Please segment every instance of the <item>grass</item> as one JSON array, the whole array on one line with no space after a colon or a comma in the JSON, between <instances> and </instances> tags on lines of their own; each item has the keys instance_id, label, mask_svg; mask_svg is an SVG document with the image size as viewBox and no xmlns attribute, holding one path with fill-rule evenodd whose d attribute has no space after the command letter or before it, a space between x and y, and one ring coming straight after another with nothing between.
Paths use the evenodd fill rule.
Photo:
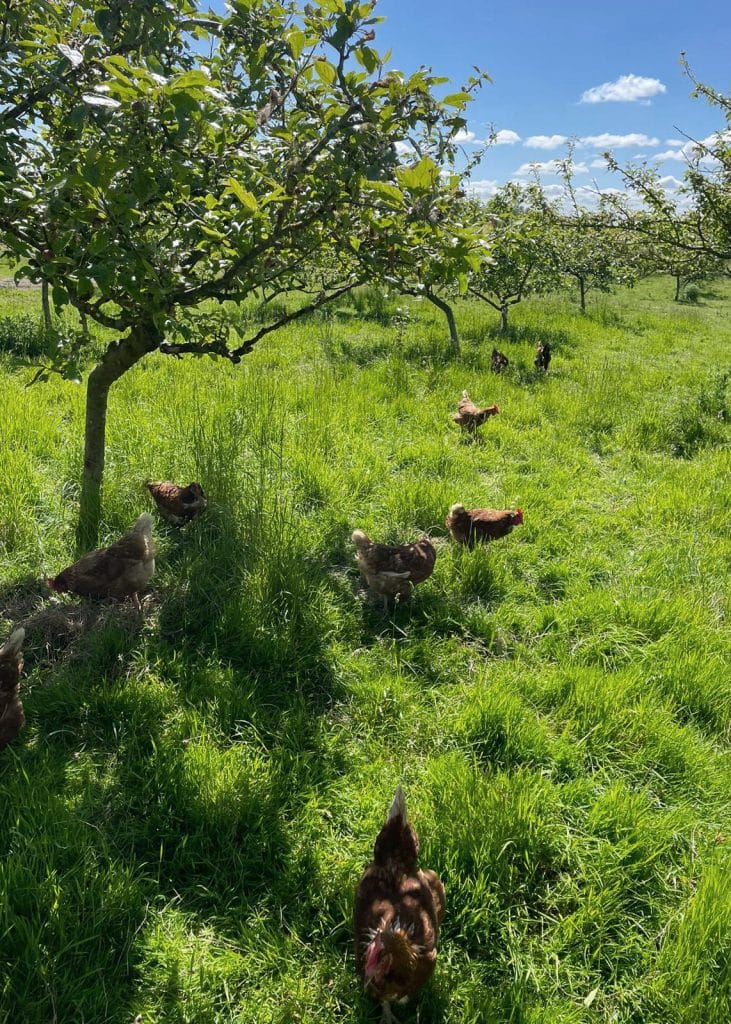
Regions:
<instances>
[{"instance_id":1,"label":"grass","mask_svg":"<svg viewBox=\"0 0 731 1024\"><path fill-rule=\"evenodd\" d=\"M674 305L668 279L592 302L583 318L561 296L516 308L505 376L489 373L495 314L471 303L457 309L466 347L462 363L450 358L443 324L416 301L393 328L381 302L373 319L364 305L281 332L238 367L152 357L116 385L111 398L104 532L111 539L147 505L142 483L148 478L199 479L210 496L209 514L180 535L158 526L159 567L148 611L51 601L39 581L70 561L80 471L83 390L57 380L25 390L30 371L0 352L2 467L0 478L0 618L26 622L25 732L0 758L0 1022L161 1022L274 1024L376 1021L379 1013L354 978L350 920L353 891L397 782L403 782L426 864L439 870L447 887L448 910L435 979L400 1019L425 1024L721 1024L731 1018L731 806L729 640L729 286L695 306ZM407 541L425 530L443 539L445 511L456 502L523 507L526 524L504 541L470 553L441 540L435 575L387 620L360 598L349 534L358 525L382 540ZM501 405L476 444L461 438L448 417L465 386L476 400ZM0 314L37 316L38 293L10 293ZM555 357L547 378L535 376L531 358L540 339L550 340Z\"/></svg>"}]
</instances>

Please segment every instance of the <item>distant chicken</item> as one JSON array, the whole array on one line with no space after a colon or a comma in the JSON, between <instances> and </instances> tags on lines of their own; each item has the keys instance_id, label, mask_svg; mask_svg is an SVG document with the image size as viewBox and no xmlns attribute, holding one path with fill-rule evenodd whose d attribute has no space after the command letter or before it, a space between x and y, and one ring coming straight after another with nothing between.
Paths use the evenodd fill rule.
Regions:
<instances>
[{"instance_id":1,"label":"distant chicken","mask_svg":"<svg viewBox=\"0 0 731 1024\"><path fill-rule=\"evenodd\" d=\"M168 481L153 482L146 484L162 517L176 526L181 526L190 521L207 508L207 502L206 497L200 484L193 482L185 488Z\"/></svg>"},{"instance_id":2,"label":"distant chicken","mask_svg":"<svg viewBox=\"0 0 731 1024\"><path fill-rule=\"evenodd\" d=\"M123 599L132 595L139 605L138 593L146 588L155 570L154 551L152 539L152 519L148 513L143 513L126 533L109 547L92 551L55 577L47 581L50 588L58 593L71 592L81 596Z\"/></svg>"},{"instance_id":3,"label":"distant chicken","mask_svg":"<svg viewBox=\"0 0 731 1024\"><path fill-rule=\"evenodd\" d=\"M523 515L520 507L514 510L474 509L468 510L460 503L452 506L446 519L446 524L453 538L457 541L471 547L475 544L501 538L511 533L514 527L523 524Z\"/></svg>"},{"instance_id":4,"label":"distant chicken","mask_svg":"<svg viewBox=\"0 0 731 1024\"><path fill-rule=\"evenodd\" d=\"M493 348L491 359L491 370L495 373L500 373L509 367L509 360L504 354L495 348Z\"/></svg>"},{"instance_id":5,"label":"distant chicken","mask_svg":"<svg viewBox=\"0 0 731 1024\"><path fill-rule=\"evenodd\" d=\"M23 666L22 646L25 635L24 629L20 628L12 633L0 651L0 752L16 737L25 724L25 717L22 704L19 698L20 676Z\"/></svg>"},{"instance_id":6,"label":"distant chicken","mask_svg":"<svg viewBox=\"0 0 731 1024\"><path fill-rule=\"evenodd\" d=\"M459 403L457 413L452 416L453 421L459 424L462 429L472 433L490 417L499 414L499 408L497 405L481 408L476 406L469 397L468 393L465 389L462 393L462 398Z\"/></svg>"},{"instance_id":7,"label":"distant chicken","mask_svg":"<svg viewBox=\"0 0 731 1024\"><path fill-rule=\"evenodd\" d=\"M404 1001L417 994L431 977L436 963L438 935L445 909L445 890L435 871L416 869L420 843L416 832L408 821L403 790L398 786L385 823L376 838L373 860L364 872L356 893L354 913L357 969L369 993L382 1004L384 1023L392 1020L391 1003Z\"/></svg>"},{"instance_id":8,"label":"distant chicken","mask_svg":"<svg viewBox=\"0 0 731 1024\"><path fill-rule=\"evenodd\" d=\"M356 547L356 557L361 574L369 589L383 598L384 612L388 606L388 598L405 600L409 598L414 585L423 582L432 574L436 558L436 550L428 538L424 537L414 544L398 545L387 545L373 542L362 530L355 530L352 535L352 540Z\"/></svg>"},{"instance_id":9,"label":"distant chicken","mask_svg":"<svg viewBox=\"0 0 731 1024\"><path fill-rule=\"evenodd\" d=\"M542 371L547 372L551 361L551 350L549 342L544 342L538 345L534 362L534 366Z\"/></svg>"}]
</instances>

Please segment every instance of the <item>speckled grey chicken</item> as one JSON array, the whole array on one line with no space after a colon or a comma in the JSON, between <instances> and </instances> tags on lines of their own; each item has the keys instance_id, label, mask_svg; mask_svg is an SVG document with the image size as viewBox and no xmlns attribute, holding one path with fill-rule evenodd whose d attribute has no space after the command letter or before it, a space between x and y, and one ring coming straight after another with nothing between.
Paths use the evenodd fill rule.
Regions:
<instances>
[{"instance_id":1,"label":"speckled grey chicken","mask_svg":"<svg viewBox=\"0 0 731 1024\"><path fill-rule=\"evenodd\" d=\"M4 749L17 735L26 723L22 703L19 698L20 684L20 676L23 666L22 646L25 636L25 629L19 628L12 632L9 638L0 649L0 750Z\"/></svg>"},{"instance_id":2,"label":"speckled grey chicken","mask_svg":"<svg viewBox=\"0 0 731 1024\"><path fill-rule=\"evenodd\" d=\"M403 791L399 785L385 822L376 839L373 858L363 874L356 893L354 915L357 969L369 993L382 1004L384 1022L392 1020L391 1003L405 1001L418 993L430 978L435 968L439 930L445 912L445 894L442 882L434 871L417 869L419 839L408 819Z\"/></svg>"},{"instance_id":3,"label":"speckled grey chicken","mask_svg":"<svg viewBox=\"0 0 731 1024\"><path fill-rule=\"evenodd\" d=\"M352 540L356 547L356 557L362 577L370 590L383 598L384 610L388 607L388 598L405 600L409 598L413 587L427 579L433 572L436 556L436 550L428 538L424 537L414 544L388 545L374 542L361 530L354 530Z\"/></svg>"}]
</instances>

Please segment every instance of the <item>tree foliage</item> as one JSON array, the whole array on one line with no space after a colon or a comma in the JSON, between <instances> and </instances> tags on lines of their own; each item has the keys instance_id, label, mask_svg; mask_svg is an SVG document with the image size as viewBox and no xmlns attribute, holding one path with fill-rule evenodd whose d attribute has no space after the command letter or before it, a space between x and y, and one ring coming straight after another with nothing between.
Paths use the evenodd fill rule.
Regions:
<instances>
[{"instance_id":1,"label":"tree foliage","mask_svg":"<svg viewBox=\"0 0 731 1024\"><path fill-rule=\"evenodd\" d=\"M378 19L373 0L322 0L302 6L270 0L234 0L227 15L202 17L188 0L107 3L23 0L6 6L0 38L3 102L0 111L0 240L22 263L18 274L49 282L57 309L71 303L89 318L119 334L89 378L85 462L88 501L82 511L94 530L103 461L103 418L109 386L148 352L211 354L238 362L265 334L341 295L361 281L381 278L416 251L446 252L442 273L455 273L470 250L444 228L449 189L440 182L440 170L454 155L453 135L464 126L463 110L481 77L471 79L466 88L437 99L434 90L445 82L424 68L409 76L386 69L373 44ZM239 301L253 293L298 295L287 312L246 338L232 337L227 319L214 313L209 302ZM75 376L80 369L66 351L54 368ZM313 288L312 264L318 265L317 285Z\"/></svg>"}]
</instances>

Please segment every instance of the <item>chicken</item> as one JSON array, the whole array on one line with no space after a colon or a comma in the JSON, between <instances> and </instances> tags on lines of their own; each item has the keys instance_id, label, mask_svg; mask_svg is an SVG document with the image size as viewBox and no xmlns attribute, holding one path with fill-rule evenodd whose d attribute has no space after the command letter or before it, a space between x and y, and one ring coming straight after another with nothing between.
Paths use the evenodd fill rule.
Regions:
<instances>
[{"instance_id":1,"label":"chicken","mask_svg":"<svg viewBox=\"0 0 731 1024\"><path fill-rule=\"evenodd\" d=\"M452 416L453 421L459 424L462 429L473 433L480 426L491 416L499 414L499 408L497 405L481 408L476 406L469 397L468 393L465 389L462 393L462 398L458 405L458 412Z\"/></svg>"},{"instance_id":2,"label":"chicken","mask_svg":"<svg viewBox=\"0 0 731 1024\"><path fill-rule=\"evenodd\" d=\"M471 547L477 542L485 542L503 537L512 532L514 526L523 524L523 515L520 507L514 510L474 509L468 510L459 502L451 507L445 522L453 538L457 541Z\"/></svg>"},{"instance_id":3,"label":"chicken","mask_svg":"<svg viewBox=\"0 0 731 1024\"><path fill-rule=\"evenodd\" d=\"M129 530L118 540L108 547L92 551L48 581L48 586L57 593L70 592L82 596L123 599L132 595L139 605L138 593L146 588L155 570L154 551L151 533L152 529L152 519L148 513L143 513Z\"/></svg>"},{"instance_id":4,"label":"chicken","mask_svg":"<svg viewBox=\"0 0 731 1024\"><path fill-rule=\"evenodd\" d=\"M415 996L432 976L436 961L438 936L445 909L445 890L435 871L416 869L419 846L418 836L408 820L403 791L399 785L385 822L376 839L373 860L365 870L356 892L354 914L357 969L369 993L383 1004L383 1021L392 1021L391 1004Z\"/></svg>"},{"instance_id":5,"label":"chicken","mask_svg":"<svg viewBox=\"0 0 731 1024\"><path fill-rule=\"evenodd\" d=\"M22 704L19 698L20 676L23 666L22 646L25 635L24 629L20 628L14 631L0 650L0 751L4 749L22 729L25 723L25 717Z\"/></svg>"},{"instance_id":6,"label":"chicken","mask_svg":"<svg viewBox=\"0 0 731 1024\"><path fill-rule=\"evenodd\" d=\"M388 609L388 598L408 600L414 585L424 581L432 574L436 558L436 550L428 538L424 537L414 544L400 545L387 545L373 542L362 530L354 530L352 540L356 547L356 559L363 579L371 591L383 597L384 611Z\"/></svg>"},{"instance_id":7,"label":"chicken","mask_svg":"<svg viewBox=\"0 0 731 1024\"><path fill-rule=\"evenodd\" d=\"M206 497L200 484L193 482L185 488L168 481L153 481L146 484L162 517L176 526L181 526L190 521L207 508L207 502Z\"/></svg>"},{"instance_id":8,"label":"chicken","mask_svg":"<svg viewBox=\"0 0 731 1024\"><path fill-rule=\"evenodd\" d=\"M544 342L539 344L534 361L534 366L538 369L542 370L545 372L548 370L551 359L551 350L549 342Z\"/></svg>"},{"instance_id":9,"label":"chicken","mask_svg":"<svg viewBox=\"0 0 731 1024\"><path fill-rule=\"evenodd\" d=\"M493 348L491 359L491 370L495 373L499 373L508 368L509 364L509 360L505 355L495 348Z\"/></svg>"}]
</instances>

